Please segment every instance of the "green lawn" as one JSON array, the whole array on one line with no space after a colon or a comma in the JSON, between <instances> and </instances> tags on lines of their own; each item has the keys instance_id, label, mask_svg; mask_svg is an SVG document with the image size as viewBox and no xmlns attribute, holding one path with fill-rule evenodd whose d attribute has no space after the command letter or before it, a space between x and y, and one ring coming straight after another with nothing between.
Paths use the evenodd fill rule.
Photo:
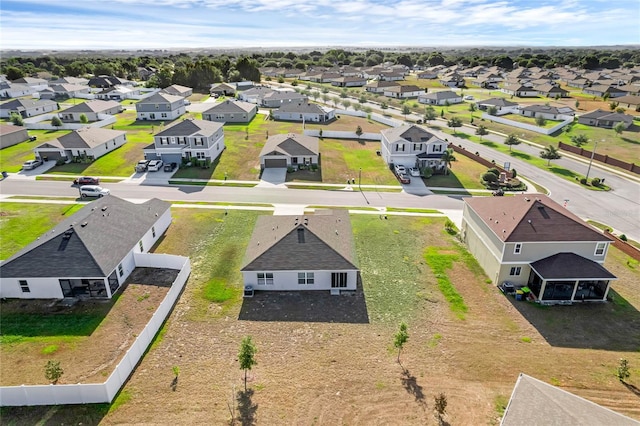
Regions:
<instances>
[{"instance_id":1,"label":"green lawn","mask_svg":"<svg viewBox=\"0 0 640 426\"><path fill-rule=\"evenodd\" d=\"M3 202L0 205L0 233L1 237L0 252L0 259L6 259L33 241L56 224L65 219L84 206L81 204L77 204L65 205L40 203L26 204Z\"/></svg>"},{"instance_id":2,"label":"green lawn","mask_svg":"<svg viewBox=\"0 0 640 426\"><path fill-rule=\"evenodd\" d=\"M4 171L15 173L20 171L23 163L28 160L36 158L33 152L34 148L48 141L53 140L70 132L67 130L56 131L38 130L29 130L28 132L30 136L36 136L37 140L32 142L28 140L20 143L0 150L0 169Z\"/></svg>"},{"instance_id":3,"label":"green lawn","mask_svg":"<svg viewBox=\"0 0 640 426\"><path fill-rule=\"evenodd\" d=\"M530 125L548 129L556 126L563 121L550 120L546 120L545 124L541 126L536 123L536 119L534 118L516 114L507 114L500 117L510 120Z\"/></svg>"},{"instance_id":4,"label":"green lawn","mask_svg":"<svg viewBox=\"0 0 640 426\"><path fill-rule=\"evenodd\" d=\"M434 175L424 181L428 187L442 187L474 189L486 189L480 182L480 176L487 171L486 167L460 154L456 154L456 160L452 164L449 175Z\"/></svg>"}]
</instances>

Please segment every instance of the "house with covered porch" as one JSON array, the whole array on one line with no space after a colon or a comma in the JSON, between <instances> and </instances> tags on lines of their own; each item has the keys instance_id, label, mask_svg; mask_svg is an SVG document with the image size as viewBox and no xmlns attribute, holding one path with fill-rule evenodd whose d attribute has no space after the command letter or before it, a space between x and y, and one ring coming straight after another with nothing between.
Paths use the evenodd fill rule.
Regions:
<instances>
[{"instance_id":1,"label":"house with covered porch","mask_svg":"<svg viewBox=\"0 0 640 426\"><path fill-rule=\"evenodd\" d=\"M496 284L501 285L507 282L516 288L528 287L531 300L545 304L606 301L611 282L617 278L603 266L612 239L589 225L565 208L544 194L519 194L511 197L469 197L464 199L461 237L487 274Z\"/></svg>"},{"instance_id":2,"label":"house with covered porch","mask_svg":"<svg viewBox=\"0 0 640 426\"><path fill-rule=\"evenodd\" d=\"M54 160L62 160L69 161L77 158L96 159L114 150L123 145L127 142L126 136L126 132L117 130L94 127L83 127L58 138L44 143L34 148L35 156L43 159Z\"/></svg>"},{"instance_id":3,"label":"house with covered porch","mask_svg":"<svg viewBox=\"0 0 640 426\"><path fill-rule=\"evenodd\" d=\"M414 125L404 125L398 127L386 129L381 132L381 156L388 165L402 165L408 168L413 167L421 168L429 167L436 173L445 171L446 163L442 158L443 154L447 148L447 142L440 139L420 126Z\"/></svg>"}]
</instances>

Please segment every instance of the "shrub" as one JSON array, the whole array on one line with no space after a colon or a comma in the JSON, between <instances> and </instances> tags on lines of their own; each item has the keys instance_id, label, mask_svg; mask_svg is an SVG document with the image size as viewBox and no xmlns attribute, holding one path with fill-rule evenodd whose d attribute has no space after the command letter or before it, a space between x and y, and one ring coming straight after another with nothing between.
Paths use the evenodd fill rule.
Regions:
<instances>
[{"instance_id":1,"label":"shrub","mask_svg":"<svg viewBox=\"0 0 640 426\"><path fill-rule=\"evenodd\" d=\"M485 182L490 183L494 183L498 181L498 176L490 172L487 172L482 175L482 180Z\"/></svg>"},{"instance_id":2,"label":"shrub","mask_svg":"<svg viewBox=\"0 0 640 426\"><path fill-rule=\"evenodd\" d=\"M494 175L498 176L500 175L500 171L496 168L490 168L486 171L489 173L496 174Z\"/></svg>"},{"instance_id":3,"label":"shrub","mask_svg":"<svg viewBox=\"0 0 640 426\"><path fill-rule=\"evenodd\" d=\"M596 187L600 186L601 183L601 179L597 177L593 177L591 181L591 185L592 185Z\"/></svg>"},{"instance_id":4,"label":"shrub","mask_svg":"<svg viewBox=\"0 0 640 426\"><path fill-rule=\"evenodd\" d=\"M579 180L581 184L585 185L587 184L587 180L584 176L583 178L579 178L581 179Z\"/></svg>"},{"instance_id":5,"label":"shrub","mask_svg":"<svg viewBox=\"0 0 640 426\"><path fill-rule=\"evenodd\" d=\"M517 173L515 169L513 169L511 170L512 178L516 178L517 177Z\"/></svg>"},{"instance_id":6,"label":"shrub","mask_svg":"<svg viewBox=\"0 0 640 426\"><path fill-rule=\"evenodd\" d=\"M619 236L620 240L625 241L625 242L629 240L628 239L626 235L624 234L623 234Z\"/></svg>"},{"instance_id":7,"label":"shrub","mask_svg":"<svg viewBox=\"0 0 640 426\"><path fill-rule=\"evenodd\" d=\"M12 124L16 125L17 126L22 126L24 125L22 116L20 114L16 113L11 113L10 117Z\"/></svg>"}]
</instances>

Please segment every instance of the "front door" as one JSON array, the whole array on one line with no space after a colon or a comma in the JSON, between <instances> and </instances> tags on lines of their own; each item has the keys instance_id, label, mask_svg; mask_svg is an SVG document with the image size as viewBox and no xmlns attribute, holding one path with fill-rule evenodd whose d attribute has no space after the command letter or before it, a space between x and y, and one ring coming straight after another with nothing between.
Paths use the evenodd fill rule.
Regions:
<instances>
[{"instance_id":1,"label":"front door","mask_svg":"<svg viewBox=\"0 0 640 426\"><path fill-rule=\"evenodd\" d=\"M73 297L73 291L71 285L71 281L67 279L60 279L59 281L63 294L64 297Z\"/></svg>"}]
</instances>

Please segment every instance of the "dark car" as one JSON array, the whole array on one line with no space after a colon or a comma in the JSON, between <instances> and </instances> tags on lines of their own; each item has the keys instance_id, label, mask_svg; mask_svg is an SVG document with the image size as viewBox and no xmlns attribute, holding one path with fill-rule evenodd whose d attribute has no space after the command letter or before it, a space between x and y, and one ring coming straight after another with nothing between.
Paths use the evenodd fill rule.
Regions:
<instances>
[{"instance_id":1,"label":"dark car","mask_svg":"<svg viewBox=\"0 0 640 426\"><path fill-rule=\"evenodd\" d=\"M74 180L74 184L77 185L99 185L99 178L95 177L85 176L78 178Z\"/></svg>"},{"instance_id":2,"label":"dark car","mask_svg":"<svg viewBox=\"0 0 640 426\"><path fill-rule=\"evenodd\" d=\"M403 173L399 173L401 174L398 174L398 180L403 184L409 184L411 181L409 176Z\"/></svg>"},{"instance_id":3,"label":"dark car","mask_svg":"<svg viewBox=\"0 0 640 426\"><path fill-rule=\"evenodd\" d=\"M164 168L163 170L166 172L170 172L174 171L177 167L177 163L173 162L171 163L165 163Z\"/></svg>"}]
</instances>

